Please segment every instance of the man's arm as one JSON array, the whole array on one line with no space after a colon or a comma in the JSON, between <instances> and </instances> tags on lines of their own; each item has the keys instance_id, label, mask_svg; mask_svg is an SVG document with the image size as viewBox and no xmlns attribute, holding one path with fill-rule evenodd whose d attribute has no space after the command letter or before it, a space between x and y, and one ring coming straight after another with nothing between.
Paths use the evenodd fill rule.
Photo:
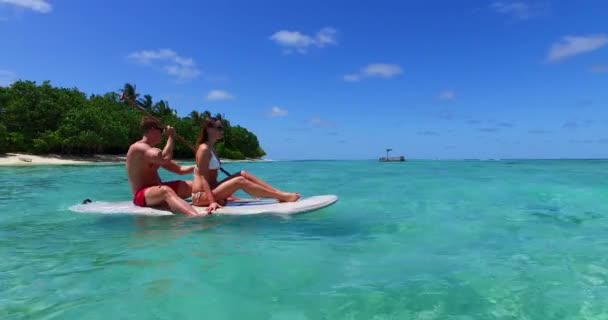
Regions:
<instances>
[{"instance_id":1,"label":"man's arm","mask_svg":"<svg viewBox=\"0 0 608 320\"><path fill-rule=\"evenodd\" d=\"M150 148L145 151L144 156L146 160L152 163L160 165L164 165L169 163L172 161L174 145L174 139L175 129L167 125L165 134L168 136L166 144L163 150L156 148Z\"/></svg>"},{"instance_id":2,"label":"man's arm","mask_svg":"<svg viewBox=\"0 0 608 320\"><path fill-rule=\"evenodd\" d=\"M176 161L172 160L170 160L170 161L162 165L163 168L171 172L181 175L192 173L194 169L194 166L180 166Z\"/></svg>"},{"instance_id":3,"label":"man's arm","mask_svg":"<svg viewBox=\"0 0 608 320\"><path fill-rule=\"evenodd\" d=\"M162 154L163 158L169 161L172 160L174 147L175 141L174 143L175 130L173 127L167 126L166 129L165 134L168 136L167 141L164 149Z\"/></svg>"}]
</instances>

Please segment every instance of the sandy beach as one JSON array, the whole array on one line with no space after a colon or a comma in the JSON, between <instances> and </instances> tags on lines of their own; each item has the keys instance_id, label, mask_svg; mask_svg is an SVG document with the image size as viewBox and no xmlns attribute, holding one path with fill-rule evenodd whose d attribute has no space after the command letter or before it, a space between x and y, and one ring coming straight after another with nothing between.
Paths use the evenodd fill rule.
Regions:
<instances>
[{"instance_id":1,"label":"sandy beach","mask_svg":"<svg viewBox=\"0 0 608 320\"><path fill-rule=\"evenodd\" d=\"M17 153L0 154L0 166L20 166L43 165L83 165L124 162L125 157L120 155L95 155L87 157L79 156L57 155L49 154L51 155L37 155Z\"/></svg>"},{"instance_id":2,"label":"sandy beach","mask_svg":"<svg viewBox=\"0 0 608 320\"><path fill-rule=\"evenodd\" d=\"M57 155L37 155L18 153L9 153L5 154L0 154L0 166L22 166L45 165L94 165L101 164L124 163L126 156L124 155L94 155L85 157L81 156ZM271 160L257 159L238 160L222 159L220 160L224 163L239 162L260 162L269 161ZM193 162L193 159L174 159L180 163L188 163Z\"/></svg>"}]
</instances>

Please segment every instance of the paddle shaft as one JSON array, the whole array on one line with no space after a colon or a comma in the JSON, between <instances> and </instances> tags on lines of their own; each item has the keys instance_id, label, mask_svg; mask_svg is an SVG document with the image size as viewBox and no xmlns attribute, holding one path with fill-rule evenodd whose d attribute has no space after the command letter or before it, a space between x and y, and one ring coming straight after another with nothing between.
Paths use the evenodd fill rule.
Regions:
<instances>
[{"instance_id":1,"label":"paddle shaft","mask_svg":"<svg viewBox=\"0 0 608 320\"><path fill-rule=\"evenodd\" d=\"M119 99L124 100L130 105L142 113L143 113L155 119L160 122L162 121L156 117L152 115L137 101L125 96L123 93ZM182 137L179 134L175 133L175 138L179 141L185 145L190 149L196 154L196 148ZM220 168L221 171L228 176L231 176L231 174L221 167Z\"/></svg>"}]
</instances>

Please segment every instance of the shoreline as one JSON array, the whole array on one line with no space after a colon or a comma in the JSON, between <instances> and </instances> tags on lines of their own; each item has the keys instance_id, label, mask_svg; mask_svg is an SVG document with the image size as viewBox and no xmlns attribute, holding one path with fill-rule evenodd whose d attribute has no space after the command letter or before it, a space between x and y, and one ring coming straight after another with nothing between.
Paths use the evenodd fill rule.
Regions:
<instances>
[{"instance_id":1,"label":"shoreline","mask_svg":"<svg viewBox=\"0 0 608 320\"><path fill-rule=\"evenodd\" d=\"M102 165L115 164L113 165L124 163L126 159L126 155L116 155L100 154L88 156L77 156L54 154L38 155L23 153L7 153L5 154L0 154L0 167L5 166L29 166L52 165ZM229 159L220 159L222 163L243 162L267 162L271 160L257 159L233 160ZM184 163L194 162L194 159L173 159L179 163Z\"/></svg>"}]
</instances>

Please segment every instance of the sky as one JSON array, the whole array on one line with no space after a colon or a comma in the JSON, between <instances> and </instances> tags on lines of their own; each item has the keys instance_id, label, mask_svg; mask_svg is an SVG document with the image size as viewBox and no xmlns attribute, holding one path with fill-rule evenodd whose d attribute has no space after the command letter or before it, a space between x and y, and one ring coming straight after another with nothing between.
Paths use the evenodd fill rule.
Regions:
<instances>
[{"instance_id":1,"label":"sky","mask_svg":"<svg viewBox=\"0 0 608 320\"><path fill-rule=\"evenodd\" d=\"M383 1L265 1L134 1L0 0L0 85L5 86L17 80L50 81L54 86L76 87L90 95L117 92L128 82L135 84L140 94L150 94L155 101L165 99L182 117L194 110L223 114L235 125L242 125L256 134L269 159L374 159L385 155L385 148L393 148L391 155L415 159L608 158L608 2L599 0L575 1Z\"/></svg>"}]
</instances>

